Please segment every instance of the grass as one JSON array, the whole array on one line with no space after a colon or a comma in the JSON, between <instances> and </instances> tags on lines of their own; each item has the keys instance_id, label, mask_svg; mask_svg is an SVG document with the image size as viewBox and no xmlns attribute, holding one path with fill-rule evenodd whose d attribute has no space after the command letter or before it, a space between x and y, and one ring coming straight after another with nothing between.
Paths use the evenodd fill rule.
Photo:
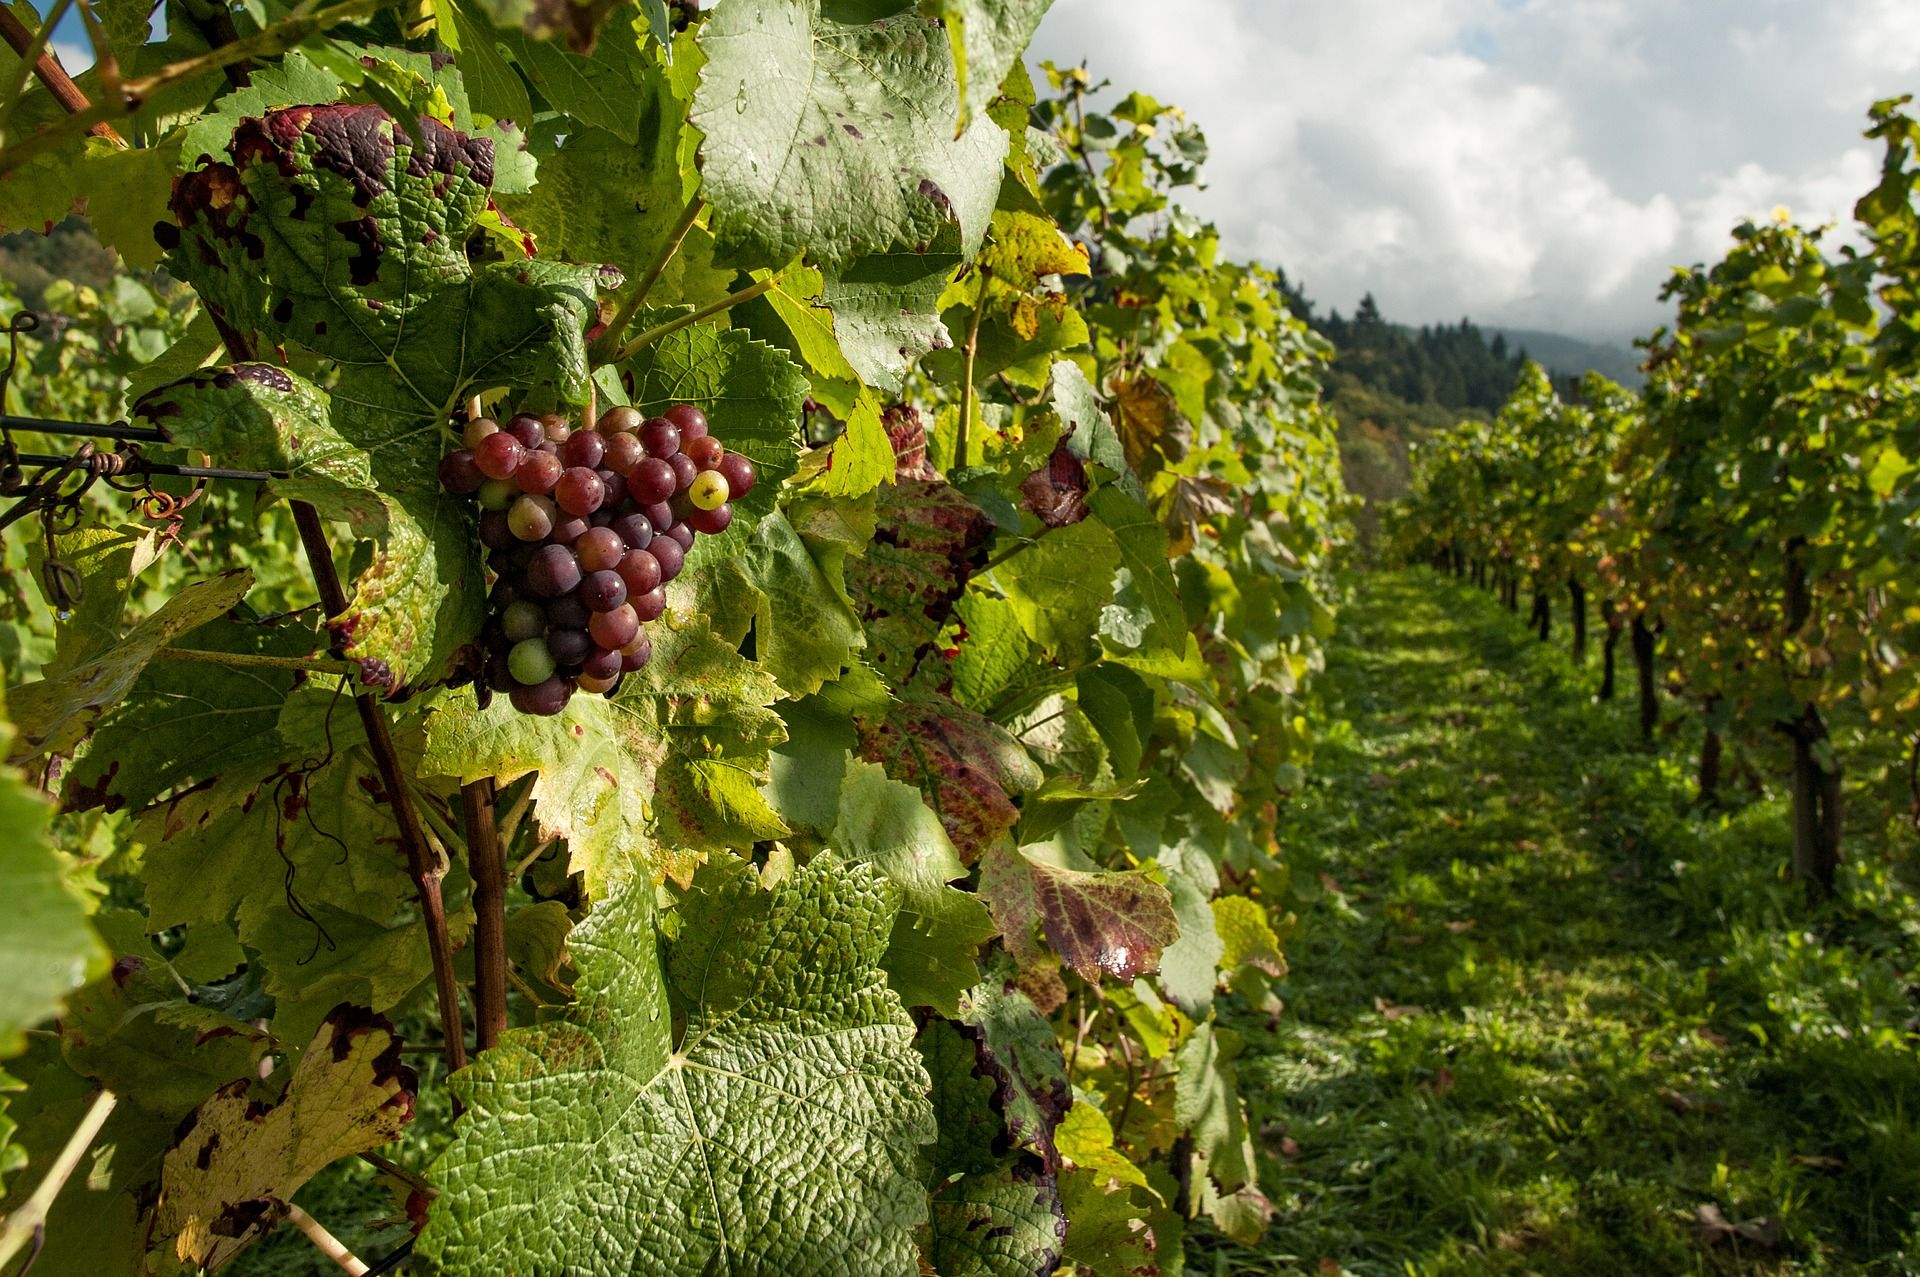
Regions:
<instances>
[{"instance_id":1,"label":"grass","mask_svg":"<svg viewBox=\"0 0 1920 1277\"><path fill-rule=\"evenodd\" d=\"M1252 1249L1194 1238L1190 1272L1364 1277L1505 1274L1888 1274L1920 1272L1920 923L1913 836L1884 783L1861 783L1849 797L1850 856L1841 903L1813 912L1783 875L1789 840L1782 799L1763 792L1718 815L1693 808L1684 728L1651 753L1634 738L1629 665L1620 702L1594 704L1597 670L1574 670L1558 644L1542 646L1486 594L1424 571L1372 575L1358 582L1326 675L1339 719L1284 830L1298 896L1285 1015L1274 1026L1248 1023L1242 1082L1261 1132L1264 1186L1277 1208L1269 1235Z\"/></svg>"}]
</instances>

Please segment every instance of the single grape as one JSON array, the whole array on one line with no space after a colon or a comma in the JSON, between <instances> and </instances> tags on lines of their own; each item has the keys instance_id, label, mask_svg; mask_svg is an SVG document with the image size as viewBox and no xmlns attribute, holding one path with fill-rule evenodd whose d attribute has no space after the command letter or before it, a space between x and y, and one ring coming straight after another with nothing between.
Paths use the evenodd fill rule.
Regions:
<instances>
[{"instance_id":1,"label":"single grape","mask_svg":"<svg viewBox=\"0 0 1920 1277\"><path fill-rule=\"evenodd\" d=\"M508 512L509 525L515 537L522 541L537 542L548 538L558 518L558 512L552 499L544 496L524 495L516 500Z\"/></svg>"},{"instance_id":2,"label":"single grape","mask_svg":"<svg viewBox=\"0 0 1920 1277\"><path fill-rule=\"evenodd\" d=\"M700 511L711 511L726 503L731 497L730 485L724 475L716 469L707 469L697 476L687 493L688 500L694 509Z\"/></svg>"},{"instance_id":3,"label":"single grape","mask_svg":"<svg viewBox=\"0 0 1920 1277\"><path fill-rule=\"evenodd\" d=\"M680 429L683 441L700 437L708 435L709 425L707 417L699 408L686 404L680 404L669 408L663 415Z\"/></svg>"},{"instance_id":4,"label":"single grape","mask_svg":"<svg viewBox=\"0 0 1920 1277\"><path fill-rule=\"evenodd\" d=\"M692 459L682 452L669 459L668 464L673 469L675 477L674 492L683 492L689 487L700 472L699 468Z\"/></svg>"},{"instance_id":5,"label":"single grape","mask_svg":"<svg viewBox=\"0 0 1920 1277\"><path fill-rule=\"evenodd\" d=\"M516 643L541 637L546 633L547 623L546 611L538 604L530 600L518 600L509 604L500 614L500 628L503 635Z\"/></svg>"},{"instance_id":6,"label":"single grape","mask_svg":"<svg viewBox=\"0 0 1920 1277\"><path fill-rule=\"evenodd\" d=\"M609 570L590 572L583 579L577 591L578 596L592 612L597 614L610 612L627 602L628 591L623 579L616 572Z\"/></svg>"},{"instance_id":7,"label":"single grape","mask_svg":"<svg viewBox=\"0 0 1920 1277\"><path fill-rule=\"evenodd\" d=\"M596 472L603 486L603 506L609 508L609 514L627 501L629 493L627 480L620 474L612 469L604 468Z\"/></svg>"},{"instance_id":8,"label":"single grape","mask_svg":"<svg viewBox=\"0 0 1920 1277\"><path fill-rule=\"evenodd\" d=\"M707 535L718 535L725 532L732 522L733 512L731 504L724 503L710 510L696 508L689 513L686 525L692 532Z\"/></svg>"},{"instance_id":9,"label":"single grape","mask_svg":"<svg viewBox=\"0 0 1920 1277\"><path fill-rule=\"evenodd\" d=\"M505 432L511 434L530 450L539 448L545 441L545 431L539 419L531 414L521 413L512 417L505 427Z\"/></svg>"},{"instance_id":10,"label":"single grape","mask_svg":"<svg viewBox=\"0 0 1920 1277\"><path fill-rule=\"evenodd\" d=\"M643 506L664 502L678 489L677 475L670 463L657 457L649 457L636 464L629 474L629 492L633 500Z\"/></svg>"},{"instance_id":11,"label":"single grape","mask_svg":"<svg viewBox=\"0 0 1920 1277\"><path fill-rule=\"evenodd\" d=\"M563 711L572 695L573 687L569 681L558 677L552 677L532 687L516 687L509 694L510 703L520 712L540 716L554 716Z\"/></svg>"},{"instance_id":12,"label":"single grape","mask_svg":"<svg viewBox=\"0 0 1920 1277\"><path fill-rule=\"evenodd\" d=\"M499 432L501 428L497 421L485 417L479 417L468 420L463 431L463 443L468 450L475 449L484 438Z\"/></svg>"},{"instance_id":13,"label":"single grape","mask_svg":"<svg viewBox=\"0 0 1920 1277\"><path fill-rule=\"evenodd\" d=\"M571 435L561 449L561 457L567 468L580 467L592 470L600 465L606 450L606 443L604 437L594 432L584 430Z\"/></svg>"},{"instance_id":14,"label":"single grape","mask_svg":"<svg viewBox=\"0 0 1920 1277\"><path fill-rule=\"evenodd\" d=\"M682 451L702 471L717 469L725 454L724 446L719 439L706 435L683 443Z\"/></svg>"},{"instance_id":15,"label":"single grape","mask_svg":"<svg viewBox=\"0 0 1920 1277\"><path fill-rule=\"evenodd\" d=\"M672 512L671 504L667 499L644 507L641 512L646 516L653 528L656 536L661 535L664 529L671 526L676 520Z\"/></svg>"},{"instance_id":16,"label":"single grape","mask_svg":"<svg viewBox=\"0 0 1920 1277\"><path fill-rule=\"evenodd\" d=\"M655 589L661 584L662 578L659 561L647 549L631 549L626 552L616 569L626 586L630 597L639 595Z\"/></svg>"},{"instance_id":17,"label":"single grape","mask_svg":"<svg viewBox=\"0 0 1920 1277\"><path fill-rule=\"evenodd\" d=\"M618 532L611 527L596 527L583 534L572 546L584 571L592 572L616 568L626 552L626 544Z\"/></svg>"},{"instance_id":18,"label":"single grape","mask_svg":"<svg viewBox=\"0 0 1920 1277\"><path fill-rule=\"evenodd\" d=\"M579 537L589 530L591 526L587 520L577 516L565 515L563 511L564 517L556 524L548 539L553 544L568 546L575 544Z\"/></svg>"},{"instance_id":19,"label":"single grape","mask_svg":"<svg viewBox=\"0 0 1920 1277\"><path fill-rule=\"evenodd\" d=\"M488 478L477 492L477 499L481 507L485 510L504 512L521 493L518 485L511 480Z\"/></svg>"},{"instance_id":20,"label":"single grape","mask_svg":"<svg viewBox=\"0 0 1920 1277\"><path fill-rule=\"evenodd\" d=\"M646 455L639 441L632 433L616 433L608 438L602 462L602 467L624 476Z\"/></svg>"},{"instance_id":21,"label":"single grape","mask_svg":"<svg viewBox=\"0 0 1920 1277\"><path fill-rule=\"evenodd\" d=\"M601 434L611 436L623 433L630 433L638 429L643 421L643 416L638 410L630 406L617 406L607 410L600 418L596 427Z\"/></svg>"},{"instance_id":22,"label":"single grape","mask_svg":"<svg viewBox=\"0 0 1920 1277\"><path fill-rule=\"evenodd\" d=\"M478 468L471 450L463 448L447 454L441 460L438 473L442 486L450 492L463 495L475 493L487 480L487 475Z\"/></svg>"},{"instance_id":23,"label":"single grape","mask_svg":"<svg viewBox=\"0 0 1920 1277\"><path fill-rule=\"evenodd\" d=\"M602 679L592 677L583 673L576 680L579 689L586 692L600 694L611 693L618 685L620 681L618 672L612 677Z\"/></svg>"},{"instance_id":24,"label":"single grape","mask_svg":"<svg viewBox=\"0 0 1920 1277\"><path fill-rule=\"evenodd\" d=\"M610 679L617 677L622 671L622 657L620 651L597 647L581 663L581 678Z\"/></svg>"},{"instance_id":25,"label":"single grape","mask_svg":"<svg viewBox=\"0 0 1920 1277\"><path fill-rule=\"evenodd\" d=\"M564 471L554 489L554 497L559 506L570 514L584 518L600 508L606 497L606 486L598 474L588 468L575 466ZM593 437L583 432L575 435L574 439Z\"/></svg>"},{"instance_id":26,"label":"single grape","mask_svg":"<svg viewBox=\"0 0 1920 1277\"><path fill-rule=\"evenodd\" d=\"M554 674L555 661L544 638L529 638L515 644L509 653L508 662L509 670L515 681L527 686L538 685Z\"/></svg>"},{"instance_id":27,"label":"single grape","mask_svg":"<svg viewBox=\"0 0 1920 1277\"><path fill-rule=\"evenodd\" d=\"M572 432L571 423L563 415L556 413L541 414L539 419L546 437L547 442L557 445L565 442Z\"/></svg>"},{"instance_id":28,"label":"single grape","mask_svg":"<svg viewBox=\"0 0 1920 1277\"><path fill-rule=\"evenodd\" d=\"M595 614L589 623L589 633L594 641L603 647L617 649L629 643L638 632L640 621L633 606L624 604L612 610Z\"/></svg>"},{"instance_id":29,"label":"single grape","mask_svg":"<svg viewBox=\"0 0 1920 1277\"><path fill-rule=\"evenodd\" d=\"M648 553L655 558L659 566L662 583L670 582L680 574L684 563L685 548L674 538L664 534L655 538L648 548Z\"/></svg>"},{"instance_id":30,"label":"single grape","mask_svg":"<svg viewBox=\"0 0 1920 1277\"><path fill-rule=\"evenodd\" d=\"M516 542L510 526L507 513L500 511L488 510L481 513L479 520L479 536L483 545L493 550L505 550Z\"/></svg>"},{"instance_id":31,"label":"single grape","mask_svg":"<svg viewBox=\"0 0 1920 1277\"><path fill-rule=\"evenodd\" d=\"M488 599L490 606L496 611L503 611L520 599L521 595L512 582L503 575L498 578L489 590ZM488 554L488 565L498 573L509 565L508 555L504 552L495 551Z\"/></svg>"},{"instance_id":32,"label":"single grape","mask_svg":"<svg viewBox=\"0 0 1920 1277\"><path fill-rule=\"evenodd\" d=\"M678 543L683 552L692 550L694 540L694 530L684 522L678 522L668 528L666 536Z\"/></svg>"},{"instance_id":33,"label":"single grape","mask_svg":"<svg viewBox=\"0 0 1920 1277\"><path fill-rule=\"evenodd\" d=\"M524 492L542 495L550 494L564 469L558 455L543 448L529 453L515 472L513 482Z\"/></svg>"},{"instance_id":34,"label":"single grape","mask_svg":"<svg viewBox=\"0 0 1920 1277\"><path fill-rule=\"evenodd\" d=\"M497 432L484 437L474 451L475 463L481 471L491 478L504 480L510 478L528 451L513 435L502 432Z\"/></svg>"},{"instance_id":35,"label":"single grape","mask_svg":"<svg viewBox=\"0 0 1920 1277\"><path fill-rule=\"evenodd\" d=\"M727 480L732 500L742 498L752 490L757 480L756 468L751 460L739 452L727 452L720 462L719 471Z\"/></svg>"},{"instance_id":36,"label":"single grape","mask_svg":"<svg viewBox=\"0 0 1920 1277\"><path fill-rule=\"evenodd\" d=\"M640 622L649 622L657 618L665 612L666 602L663 589L657 587L642 594L630 596L628 601Z\"/></svg>"},{"instance_id":37,"label":"single grape","mask_svg":"<svg viewBox=\"0 0 1920 1277\"><path fill-rule=\"evenodd\" d=\"M577 587L582 577L576 557L570 549L555 544L542 547L535 553L526 570L527 584L534 593L546 598L552 598L568 593Z\"/></svg>"},{"instance_id":38,"label":"single grape","mask_svg":"<svg viewBox=\"0 0 1920 1277\"><path fill-rule=\"evenodd\" d=\"M639 430L638 437L648 455L662 459L672 456L681 449L681 433L678 427L664 417L654 417L644 422Z\"/></svg>"},{"instance_id":39,"label":"single grape","mask_svg":"<svg viewBox=\"0 0 1920 1277\"><path fill-rule=\"evenodd\" d=\"M645 514L629 512L621 515L610 525L613 531L621 537L625 546L632 549L644 549L653 538L653 525Z\"/></svg>"},{"instance_id":40,"label":"single grape","mask_svg":"<svg viewBox=\"0 0 1920 1277\"><path fill-rule=\"evenodd\" d=\"M568 629L584 630L592 614L588 608L574 594L570 593L546 603L546 615L553 626Z\"/></svg>"},{"instance_id":41,"label":"single grape","mask_svg":"<svg viewBox=\"0 0 1920 1277\"><path fill-rule=\"evenodd\" d=\"M621 649L623 672L630 673L635 672L642 668L650 661L652 653L652 643L649 635L642 631L628 644Z\"/></svg>"},{"instance_id":42,"label":"single grape","mask_svg":"<svg viewBox=\"0 0 1920 1277\"><path fill-rule=\"evenodd\" d=\"M593 640L584 628L554 628L546 634L545 641L553 660L558 666L575 667L588 656L595 646Z\"/></svg>"}]
</instances>

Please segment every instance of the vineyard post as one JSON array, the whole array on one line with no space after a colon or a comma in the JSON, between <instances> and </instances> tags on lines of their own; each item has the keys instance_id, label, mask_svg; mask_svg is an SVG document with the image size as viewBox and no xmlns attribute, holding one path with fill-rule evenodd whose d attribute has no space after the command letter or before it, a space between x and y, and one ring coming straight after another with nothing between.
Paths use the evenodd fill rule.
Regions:
<instances>
[{"instance_id":1,"label":"vineyard post","mask_svg":"<svg viewBox=\"0 0 1920 1277\"><path fill-rule=\"evenodd\" d=\"M1536 577L1533 595L1531 618L1533 624L1537 629L1537 635L1540 642L1544 643L1548 641L1550 636L1550 607L1549 596L1542 581Z\"/></svg>"},{"instance_id":2,"label":"vineyard post","mask_svg":"<svg viewBox=\"0 0 1920 1277\"><path fill-rule=\"evenodd\" d=\"M1659 716L1654 664L1655 652L1655 636L1646 619L1646 614L1643 610L1635 614L1632 623L1632 649L1636 665L1639 699L1639 728L1643 743L1652 744Z\"/></svg>"}]
</instances>

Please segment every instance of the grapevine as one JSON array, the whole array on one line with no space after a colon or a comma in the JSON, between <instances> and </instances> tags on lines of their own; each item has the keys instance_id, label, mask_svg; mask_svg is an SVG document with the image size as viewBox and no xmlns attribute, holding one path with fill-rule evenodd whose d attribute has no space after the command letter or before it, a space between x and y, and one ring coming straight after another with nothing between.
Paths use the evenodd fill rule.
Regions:
<instances>
[{"instance_id":1,"label":"grapevine","mask_svg":"<svg viewBox=\"0 0 1920 1277\"><path fill-rule=\"evenodd\" d=\"M840 5L811 0L523 7L337 5L196 8L159 33L101 11L92 69L69 77L19 9L20 94L0 101L0 227L35 229L79 210L125 269L111 293L61 286L0 404L21 478L68 460L130 486L41 484L39 537L7 536L0 865L21 921L0 944L0 1272L70 1273L279 1272L312 1261L423 1273L1179 1273L1195 1236L1258 1237L1270 1213L1232 1063L1244 1027L1281 1013L1287 875L1276 824L1310 763L1316 673L1347 504L1317 376L1330 351L1288 312L1277 275L1221 255L1216 233L1177 207L1206 148L1179 110L1051 66L1037 86L1022 59L1045 3Z\"/></svg>"}]
</instances>

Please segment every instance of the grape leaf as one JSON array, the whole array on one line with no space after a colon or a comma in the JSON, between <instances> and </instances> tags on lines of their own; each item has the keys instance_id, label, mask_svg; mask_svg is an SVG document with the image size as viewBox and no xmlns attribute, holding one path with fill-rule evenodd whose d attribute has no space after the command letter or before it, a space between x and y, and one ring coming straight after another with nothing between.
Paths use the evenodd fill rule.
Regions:
<instances>
[{"instance_id":1,"label":"grape leaf","mask_svg":"<svg viewBox=\"0 0 1920 1277\"><path fill-rule=\"evenodd\" d=\"M980 890L1006 939L1009 951L1024 964L1040 956L1032 931L1038 922L1052 950L1088 982L1097 982L1103 974L1124 982L1157 966L1162 951L1179 933L1169 891L1140 872L1074 870L1051 864L1004 843L989 850L982 862Z\"/></svg>"},{"instance_id":2,"label":"grape leaf","mask_svg":"<svg viewBox=\"0 0 1920 1277\"><path fill-rule=\"evenodd\" d=\"M981 112L998 93L1002 81L1017 64L1053 0L922 0L921 11L941 19L947 33L956 70L963 120Z\"/></svg>"},{"instance_id":3,"label":"grape leaf","mask_svg":"<svg viewBox=\"0 0 1920 1277\"><path fill-rule=\"evenodd\" d=\"M1112 533L1098 522L1090 520L1050 531L1014 554L992 571L990 578L1010 602L1017 622L1032 640L1050 654L1069 659L1086 647L1098 630L1103 610L1114 599L1114 573L1123 560Z\"/></svg>"},{"instance_id":4,"label":"grape leaf","mask_svg":"<svg viewBox=\"0 0 1920 1277\"><path fill-rule=\"evenodd\" d=\"M1020 677L1031 673L1036 665L1031 644L1020 627L1008 602L1003 597L980 590L971 590L961 597L954 612L963 631L958 652L947 667L956 700L970 708L984 712Z\"/></svg>"},{"instance_id":5,"label":"grape leaf","mask_svg":"<svg viewBox=\"0 0 1920 1277\"><path fill-rule=\"evenodd\" d=\"M1113 535L1121 563L1128 576L1128 586L1118 594L1135 599L1149 621L1140 641L1131 646L1178 656L1184 652L1187 638L1186 621L1169 561L1167 536L1163 526L1142 504L1113 485L1095 491L1090 503L1094 514Z\"/></svg>"},{"instance_id":6,"label":"grape leaf","mask_svg":"<svg viewBox=\"0 0 1920 1277\"><path fill-rule=\"evenodd\" d=\"M442 1189L420 1241L420 1252L450 1274L583 1271L693 1277L712 1272L808 1275L914 1271L912 1231L926 1216L925 1195L915 1182L919 1147L935 1136L924 1068L912 1045L913 1030L879 967L892 925L893 891L874 872L822 854L771 891L761 891L749 866L731 858L704 868L681 904L680 938L657 955L651 890L644 882L605 899L573 933L570 946L581 973L578 1002L565 1019L513 1031L452 1083L468 1112L432 1174Z\"/></svg>"},{"instance_id":7,"label":"grape leaf","mask_svg":"<svg viewBox=\"0 0 1920 1277\"><path fill-rule=\"evenodd\" d=\"M986 977L961 999L957 1018L968 1027L978 1053L978 1064L995 1083L995 1102L1012 1145L1032 1151L1050 1171L1060 1167L1054 1133L1073 1103L1066 1061L1051 1022L1016 984L1011 966L1003 957Z\"/></svg>"},{"instance_id":8,"label":"grape leaf","mask_svg":"<svg viewBox=\"0 0 1920 1277\"><path fill-rule=\"evenodd\" d=\"M627 679L617 700L577 695L561 715L546 719L520 714L499 697L483 712L462 693L445 698L427 720L423 772L465 781L491 775L503 784L534 771L534 809L543 836L567 838L574 871L584 872L593 896L636 874L685 880L699 854L779 836L787 829L758 791L768 772L768 751L784 738L784 727L769 706L780 694L772 678L712 632L706 621L675 611L648 627L654 645L651 663Z\"/></svg>"},{"instance_id":9,"label":"grape leaf","mask_svg":"<svg viewBox=\"0 0 1920 1277\"><path fill-rule=\"evenodd\" d=\"M998 126L981 117L961 131L952 57L938 24L911 11L864 22L821 0L731 0L706 19L699 38L707 57L690 120L701 131L700 166L720 254L743 264L783 263L803 254L824 267L839 267L872 253L933 243L944 228L956 224L966 256L978 250L997 197L1008 138Z\"/></svg>"},{"instance_id":10,"label":"grape leaf","mask_svg":"<svg viewBox=\"0 0 1920 1277\"><path fill-rule=\"evenodd\" d=\"M808 695L839 676L867 640L847 600L781 511L776 510L758 523L746 545L733 554L710 561L680 579L689 583L669 591L673 600L690 591L695 601L693 611L708 617L718 633L737 646L752 630L755 659L789 696Z\"/></svg>"},{"instance_id":11,"label":"grape leaf","mask_svg":"<svg viewBox=\"0 0 1920 1277\"><path fill-rule=\"evenodd\" d=\"M927 696L897 702L882 718L859 721L861 757L881 764L893 778L918 787L936 813L964 861L970 864L1013 828L1020 815L1012 796L1040 784L1043 774L1014 737L996 724L945 699Z\"/></svg>"},{"instance_id":12,"label":"grape leaf","mask_svg":"<svg viewBox=\"0 0 1920 1277\"><path fill-rule=\"evenodd\" d=\"M1161 983L1168 996L1186 1015L1201 1019L1211 1006L1224 945L1216 930L1209 898L1218 885L1218 876L1212 864L1203 860L1198 873L1190 872L1187 863L1166 864L1167 885L1179 931L1178 938L1168 945L1161 956Z\"/></svg>"},{"instance_id":13,"label":"grape leaf","mask_svg":"<svg viewBox=\"0 0 1920 1277\"><path fill-rule=\"evenodd\" d=\"M69 753L79 744L102 714L126 698L149 662L176 637L215 618L238 604L252 584L252 574L244 569L233 569L216 577L188 584L156 611L138 622L109 650L57 676L22 685L11 692L11 707L21 732L11 751L11 760L18 763L47 753Z\"/></svg>"},{"instance_id":14,"label":"grape leaf","mask_svg":"<svg viewBox=\"0 0 1920 1277\"><path fill-rule=\"evenodd\" d=\"M978 506L956 489L940 481L905 480L879 492L876 509L876 531L862 558L848 563L847 585L858 606L870 640L869 662L896 687L905 685L946 624L973 571L975 553L991 535L992 525Z\"/></svg>"},{"instance_id":15,"label":"grape leaf","mask_svg":"<svg viewBox=\"0 0 1920 1277\"><path fill-rule=\"evenodd\" d=\"M1272 926L1266 909L1257 901L1245 896L1225 896L1211 901L1216 931L1224 945L1220 965L1227 973L1246 964L1275 978L1285 974L1287 965L1281 950L1280 938Z\"/></svg>"},{"instance_id":16,"label":"grape leaf","mask_svg":"<svg viewBox=\"0 0 1920 1277\"><path fill-rule=\"evenodd\" d=\"M939 822L916 789L888 778L880 767L849 758L840 794L838 819L828 836L829 844L852 862L872 865L886 875L900 893L900 904L885 962L893 989L907 1006L930 1006L950 1017L958 1012L958 1000L979 978L973 955L996 933L992 918L976 896L948 884L966 877L966 869Z\"/></svg>"},{"instance_id":17,"label":"grape leaf","mask_svg":"<svg viewBox=\"0 0 1920 1277\"><path fill-rule=\"evenodd\" d=\"M939 300L947 281L961 261L956 233L945 231L924 252L907 249L872 254L823 272L821 300L833 313L835 334L845 358L868 386L891 394L898 393L913 362L929 351L951 347L952 339L941 318Z\"/></svg>"},{"instance_id":18,"label":"grape leaf","mask_svg":"<svg viewBox=\"0 0 1920 1277\"><path fill-rule=\"evenodd\" d=\"M25 1045L24 1031L59 1012L62 998L104 969L108 956L88 921L83 901L68 885L64 859L46 837L53 808L10 769L0 771L0 897L8 902L8 923L0 935L0 968L9 974L0 987L0 1058L17 1054ZM13 732L0 718L0 746Z\"/></svg>"},{"instance_id":19,"label":"grape leaf","mask_svg":"<svg viewBox=\"0 0 1920 1277\"><path fill-rule=\"evenodd\" d=\"M277 107L332 102L342 89L340 78L295 49L273 64L251 67L247 84L223 94L208 111L185 126L180 137L179 159L191 168L224 155L229 141L244 118L261 116Z\"/></svg>"},{"instance_id":20,"label":"grape leaf","mask_svg":"<svg viewBox=\"0 0 1920 1277\"><path fill-rule=\"evenodd\" d=\"M1013 1164L979 1174L962 1176L938 1188L929 1199L933 1222L928 1258L941 1277L1046 1277L1059 1269L1068 1226L1056 1180L1033 1167Z\"/></svg>"},{"instance_id":21,"label":"grape leaf","mask_svg":"<svg viewBox=\"0 0 1920 1277\"><path fill-rule=\"evenodd\" d=\"M296 1191L330 1162L381 1146L398 1137L411 1119L418 1079L401 1060L399 1041L384 1018L343 1005L329 1015L300 1057L279 1101L265 1105L250 1095L255 1083L243 1078L222 1088L186 1120L163 1159L158 1201L150 1220L152 1248L192 1267L219 1268L285 1218Z\"/></svg>"},{"instance_id":22,"label":"grape leaf","mask_svg":"<svg viewBox=\"0 0 1920 1277\"><path fill-rule=\"evenodd\" d=\"M509 28L494 33L547 104L588 128L606 130L631 146L639 143L641 122L659 70L641 50L645 35L635 13L634 20L613 23L603 30L591 53L582 54Z\"/></svg>"},{"instance_id":23,"label":"grape leaf","mask_svg":"<svg viewBox=\"0 0 1920 1277\"><path fill-rule=\"evenodd\" d=\"M1175 1083L1174 1119L1193 1142L1195 1178L1209 1190L1201 1195L1218 1225L1246 1245L1258 1239L1271 1215L1271 1207L1256 1185L1257 1164L1245 1107L1239 1094L1232 1062L1242 1049L1240 1036L1209 1021L1198 1025L1173 1057L1178 1070Z\"/></svg>"}]
</instances>

